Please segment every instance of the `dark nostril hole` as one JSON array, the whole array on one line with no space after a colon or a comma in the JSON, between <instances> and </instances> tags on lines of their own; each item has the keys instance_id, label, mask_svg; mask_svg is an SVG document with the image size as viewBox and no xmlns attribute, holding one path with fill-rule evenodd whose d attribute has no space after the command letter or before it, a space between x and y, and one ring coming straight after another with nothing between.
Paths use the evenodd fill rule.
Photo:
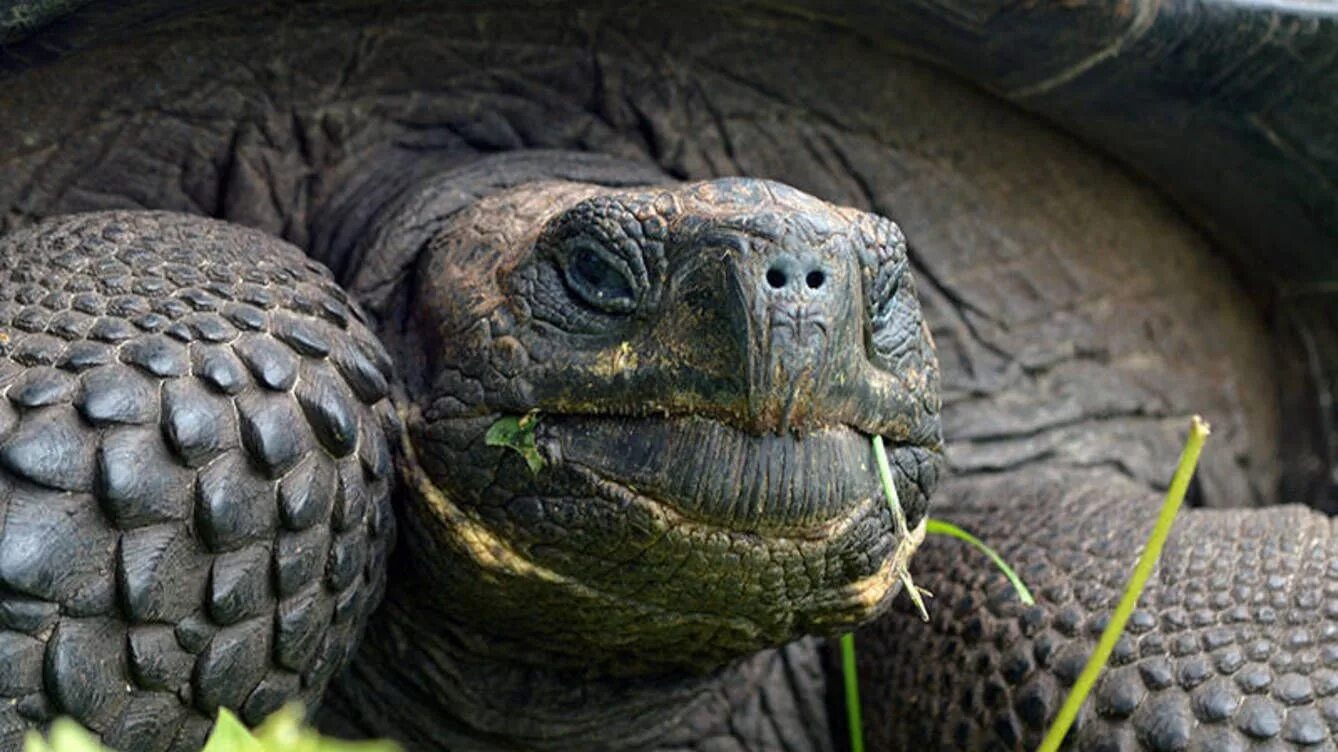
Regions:
<instances>
[{"instance_id":1,"label":"dark nostril hole","mask_svg":"<svg viewBox=\"0 0 1338 752\"><path fill-rule=\"evenodd\" d=\"M808 273L805 278L805 282L810 289L818 289L825 283L825 274L820 270L813 270Z\"/></svg>"},{"instance_id":2,"label":"dark nostril hole","mask_svg":"<svg viewBox=\"0 0 1338 752\"><path fill-rule=\"evenodd\" d=\"M785 286L787 281L787 276L782 270L776 267L773 267L766 272L766 280L769 285L774 288L779 289Z\"/></svg>"}]
</instances>

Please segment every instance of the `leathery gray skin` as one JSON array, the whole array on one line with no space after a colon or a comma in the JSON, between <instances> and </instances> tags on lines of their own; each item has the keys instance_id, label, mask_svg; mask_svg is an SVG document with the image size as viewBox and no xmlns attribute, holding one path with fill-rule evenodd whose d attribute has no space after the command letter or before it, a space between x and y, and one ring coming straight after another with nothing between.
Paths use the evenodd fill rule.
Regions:
<instances>
[{"instance_id":1,"label":"leathery gray skin","mask_svg":"<svg viewBox=\"0 0 1338 752\"><path fill-rule=\"evenodd\" d=\"M139 748L193 743L220 696L255 714L288 690L314 693L328 668L295 672L277 660L287 613L352 629L367 618L359 653L326 692L320 722L344 734L392 733L421 748L836 749L842 742L819 641L802 639L709 670L710 640L694 640L681 665L663 665L665 631L611 660L607 642L642 634L551 634L535 647L507 611L532 604L478 603L454 576L424 565L454 556L423 511L432 494L405 483L382 607L365 617L377 593L376 567L302 581L300 604L269 580L231 562L277 555L291 529L282 473L291 446L313 447L336 486L308 535L345 539L344 561L375 562L388 531L375 427L401 456L399 474L418 466L429 485L456 470L405 463L435 424L423 403L442 394L429 365L447 339L433 328L462 317L460 297L416 295L448 278L424 273L473 228L503 230L529 185L601 185L593 193L623 200L730 173L777 178L837 204L894 217L908 237L924 315L938 347L949 470L935 495L937 513L968 526L1001 548L1038 592L1040 605L1026 610L982 558L947 543L927 542L912 564L918 582L936 592L926 627L898 608L860 633L860 656L869 746L875 749L1032 749L1109 611L1146 528L1190 411L1204 411L1216 427L1195 500L1203 506L1260 505L1312 455L1276 456L1319 407L1300 390L1261 399L1289 383L1290 358L1245 290L1259 278L1233 276L1230 265L1162 196L1038 122L924 65L850 40L796 16L572 14L561 8L472 11L418 6L403 15L334 12L338 3L311 4L277 35L267 10L233 7L225 15L156 19L138 44L101 48L74 23L39 49L58 58L8 79L0 119L17 138L0 147L6 242L40 248L24 228L54 217L52 243L97 219L59 219L75 211L168 209L230 220L231 225L132 213L116 222L160 239L122 249L155 276L154 254L260 254L269 264L236 262L227 281L240 289L247 274L275 276L260 330L218 314L240 340L273 331L265 358L238 352L205 310L126 311L134 336L167 344L115 348L116 363L51 365L80 337L73 297L21 301L6 326L29 390L5 392L13 417L0 450L38 430L37 414L63 414L50 454L86 474L54 469L84 486L46 495L44 466L11 448L5 476L26 498L78 508L58 521L92 541L117 539L106 559L61 569L53 550L15 547L5 582L5 660L15 669L0 707L6 730L69 712ZM1258 511L1192 508L1181 521L1158 577L1073 737L1078 749L1328 748L1337 711L1331 562L1336 558L1328 518L1295 506ZM194 480L185 517L178 505L125 511L107 502L106 442L176 414L169 392L195 383L208 397L215 387L174 364L172 344L134 322L155 313L207 350L207 336L223 337L245 386L219 448L235 485L273 490L272 518L211 516ZM132 588L126 543L148 529L198 532L198 556L211 559L208 576L163 581L195 597L162 599L163 589ZM107 365L164 385L156 399L123 401L132 422L87 428L84 374ZM741 397L756 380L721 385L709 419L774 427L787 411ZM155 613L151 642L120 619L147 605L190 612L172 629ZM367 317L364 325L325 276L273 238L285 237L332 270ZM116 691L69 691L59 681L66 666L111 677ZM151 459L176 466L193 446L162 430ZM536 430L542 453L559 461L571 446L543 416ZM529 482L519 457L491 449L505 483ZM649 366L616 346L604 362L609 375ZM527 146L618 155L629 161L520 153ZM6 499L4 537L37 505ZM339 500L339 484L369 493L360 518ZM78 92L54 107L52 82L79 82ZM338 398L314 400L301 392L320 378ZM477 450L477 430L438 452ZM180 726L144 722L190 708ZM484 517L513 531L534 518ZM490 630L470 630L457 614L485 619ZM266 439L277 425L293 429L287 442ZM42 264L62 263L63 254L32 251ZM517 151L502 161L478 161L480 154ZM338 635L315 643L339 656ZM737 635L721 635L729 650L745 650Z\"/></svg>"}]
</instances>

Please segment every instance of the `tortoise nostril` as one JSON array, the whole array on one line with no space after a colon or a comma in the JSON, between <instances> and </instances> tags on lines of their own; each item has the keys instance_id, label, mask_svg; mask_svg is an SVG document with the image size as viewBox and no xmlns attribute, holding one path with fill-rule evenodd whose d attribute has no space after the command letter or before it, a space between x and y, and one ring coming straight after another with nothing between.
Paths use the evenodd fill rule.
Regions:
<instances>
[{"instance_id":1,"label":"tortoise nostril","mask_svg":"<svg viewBox=\"0 0 1338 752\"><path fill-rule=\"evenodd\" d=\"M825 283L825 274L820 270L812 270L805 276L805 282L810 289L818 289Z\"/></svg>"},{"instance_id":2,"label":"tortoise nostril","mask_svg":"<svg viewBox=\"0 0 1338 752\"><path fill-rule=\"evenodd\" d=\"M788 281L786 273L778 267L774 266L766 272L766 281L772 288L779 289L784 287Z\"/></svg>"}]
</instances>

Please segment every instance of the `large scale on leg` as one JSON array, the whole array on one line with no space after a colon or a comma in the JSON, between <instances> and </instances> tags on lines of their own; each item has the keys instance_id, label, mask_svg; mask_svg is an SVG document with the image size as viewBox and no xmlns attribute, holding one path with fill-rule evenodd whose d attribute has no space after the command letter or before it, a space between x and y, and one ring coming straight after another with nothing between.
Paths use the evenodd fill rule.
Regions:
<instances>
[{"instance_id":1,"label":"large scale on leg","mask_svg":"<svg viewBox=\"0 0 1338 752\"><path fill-rule=\"evenodd\" d=\"M396 421L387 399L390 364L353 306L325 272L279 240L215 222L167 214L103 213L13 234L0 241L0 316L7 337L0 366L0 583L0 694L12 700L0 708L0 738L11 747L24 726L64 713L77 718L119 749L198 749L219 707L231 707L254 723L289 699L315 699L349 653L384 585L384 558L395 529L388 501L393 472L387 438Z\"/></svg>"}]
</instances>

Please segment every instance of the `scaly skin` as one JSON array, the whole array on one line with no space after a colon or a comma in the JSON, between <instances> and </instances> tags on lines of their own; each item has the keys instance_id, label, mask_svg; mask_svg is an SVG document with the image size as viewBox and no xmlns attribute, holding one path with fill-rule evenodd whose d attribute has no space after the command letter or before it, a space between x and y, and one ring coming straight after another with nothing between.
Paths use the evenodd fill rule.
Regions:
<instances>
[{"instance_id":1,"label":"scaly skin","mask_svg":"<svg viewBox=\"0 0 1338 752\"><path fill-rule=\"evenodd\" d=\"M397 429L388 398L389 363L359 313L320 267L277 239L225 223L169 213L111 212L70 217L0 239L0 382L7 398L0 406L0 685L10 701L0 707L0 748L16 748L25 728L68 713L119 749L199 749L220 706L233 708L254 724L292 698L313 703L352 650L383 589L386 555L393 535L391 443Z\"/></svg>"},{"instance_id":2,"label":"scaly skin","mask_svg":"<svg viewBox=\"0 0 1338 752\"><path fill-rule=\"evenodd\" d=\"M1006 544L1001 551L1037 594L1037 606L1024 607L980 557L939 542L926 545L911 569L935 592L934 617L925 629L908 630L890 619L859 635L865 709L896 707L897 713L875 713L869 737L875 749L902 749L913 743L944 749L1035 749L1105 624L1156 517L1159 497L1107 469L1080 472L1048 470L949 481L941 491L949 507L937 512ZM1232 510L1185 510L1157 570L1069 739L1076 750L1164 750L1333 749L1338 710L1338 540L1331 519L1294 504L1251 515ZM1109 530L1112 517L1131 521L1118 534ZM999 514L1003 508L1030 510L1030 517ZM870 656L869 645L884 645L884 650Z\"/></svg>"}]
</instances>

